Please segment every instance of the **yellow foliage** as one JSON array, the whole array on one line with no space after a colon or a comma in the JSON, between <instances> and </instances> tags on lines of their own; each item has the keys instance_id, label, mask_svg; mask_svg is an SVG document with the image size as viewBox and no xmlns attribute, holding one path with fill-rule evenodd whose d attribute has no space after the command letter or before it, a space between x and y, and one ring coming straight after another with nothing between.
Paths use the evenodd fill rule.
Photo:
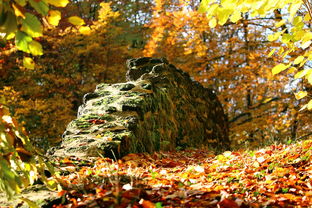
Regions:
<instances>
[{"instance_id":1,"label":"yellow foliage","mask_svg":"<svg viewBox=\"0 0 312 208\"><path fill-rule=\"evenodd\" d=\"M61 12L57 10L50 10L48 14L47 19L50 24L54 26L57 26L58 25L61 18Z\"/></svg>"}]
</instances>

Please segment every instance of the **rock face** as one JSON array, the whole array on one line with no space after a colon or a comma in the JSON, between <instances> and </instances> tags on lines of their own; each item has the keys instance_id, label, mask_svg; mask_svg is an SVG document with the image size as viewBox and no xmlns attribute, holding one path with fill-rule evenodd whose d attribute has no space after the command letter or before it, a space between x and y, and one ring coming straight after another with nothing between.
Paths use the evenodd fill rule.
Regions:
<instances>
[{"instance_id":1,"label":"rock face","mask_svg":"<svg viewBox=\"0 0 312 208\"><path fill-rule=\"evenodd\" d=\"M83 104L78 111L78 117L69 124L64 134L61 146L53 155L60 156L99 156L120 157L129 153L142 152L151 152L161 150L172 150L177 148L196 147L207 147L220 151L228 149L230 144L228 137L228 127L227 120L221 105L213 91L203 87L200 83L193 81L188 74L168 63L166 59L143 58L133 59L127 61L128 71L126 77L128 82L115 84L99 84L94 92L86 94L83 98Z\"/></svg>"}]
</instances>

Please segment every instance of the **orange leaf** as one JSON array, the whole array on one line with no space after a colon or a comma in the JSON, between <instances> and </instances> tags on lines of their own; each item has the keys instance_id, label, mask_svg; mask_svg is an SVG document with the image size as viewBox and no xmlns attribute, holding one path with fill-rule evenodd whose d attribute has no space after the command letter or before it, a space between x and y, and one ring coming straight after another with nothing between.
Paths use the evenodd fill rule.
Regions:
<instances>
[{"instance_id":1,"label":"orange leaf","mask_svg":"<svg viewBox=\"0 0 312 208\"><path fill-rule=\"evenodd\" d=\"M155 208L156 206L154 203L148 200L141 199L139 203L141 204L143 208Z\"/></svg>"},{"instance_id":2,"label":"orange leaf","mask_svg":"<svg viewBox=\"0 0 312 208\"><path fill-rule=\"evenodd\" d=\"M70 160L71 159L65 158L62 160L63 165L64 164L72 164L74 162Z\"/></svg>"},{"instance_id":3,"label":"orange leaf","mask_svg":"<svg viewBox=\"0 0 312 208\"><path fill-rule=\"evenodd\" d=\"M67 193L67 191L66 190L62 190L60 191L56 194L60 197L61 197Z\"/></svg>"}]
</instances>

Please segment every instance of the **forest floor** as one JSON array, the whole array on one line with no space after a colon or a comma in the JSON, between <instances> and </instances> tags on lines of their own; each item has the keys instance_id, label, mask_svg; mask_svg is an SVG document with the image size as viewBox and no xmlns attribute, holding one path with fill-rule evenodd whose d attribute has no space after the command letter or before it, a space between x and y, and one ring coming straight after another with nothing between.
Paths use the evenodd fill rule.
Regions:
<instances>
[{"instance_id":1,"label":"forest floor","mask_svg":"<svg viewBox=\"0 0 312 208\"><path fill-rule=\"evenodd\" d=\"M80 208L89 207L93 208L102 207L136 207L150 208L173 207L216 207L225 208L248 207L312 207L312 139L287 145L273 145L253 151L244 150L232 152L228 151L218 155L214 155L210 152L205 150L190 150L171 152L162 152L151 154L130 154L117 161L106 158L95 158L88 160L81 160L74 158L60 160L56 163L62 171L60 180L64 190L60 191L58 195L63 198L63 204L52 206L56 208L71 207Z\"/></svg>"}]
</instances>

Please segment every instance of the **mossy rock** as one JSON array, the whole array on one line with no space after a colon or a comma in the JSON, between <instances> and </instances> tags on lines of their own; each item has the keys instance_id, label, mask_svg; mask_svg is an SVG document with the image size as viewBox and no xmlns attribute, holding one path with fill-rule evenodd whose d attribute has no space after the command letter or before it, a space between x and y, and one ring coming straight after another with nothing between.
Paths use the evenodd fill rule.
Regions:
<instances>
[{"instance_id":1,"label":"mossy rock","mask_svg":"<svg viewBox=\"0 0 312 208\"><path fill-rule=\"evenodd\" d=\"M230 146L228 135L228 127L227 118L217 97L213 91L203 87L200 83L193 81L188 74L170 64L167 60L146 57L127 61L128 71L126 75L127 83L101 84L97 85L95 92L86 94L83 99L84 103L79 109L78 118L69 124L63 136L63 142L53 155L60 156L68 156L72 155L84 157L93 156L115 156L120 157L129 153L140 152L150 152L162 150L169 150L193 147L207 147L219 151L227 150Z\"/></svg>"}]
</instances>

